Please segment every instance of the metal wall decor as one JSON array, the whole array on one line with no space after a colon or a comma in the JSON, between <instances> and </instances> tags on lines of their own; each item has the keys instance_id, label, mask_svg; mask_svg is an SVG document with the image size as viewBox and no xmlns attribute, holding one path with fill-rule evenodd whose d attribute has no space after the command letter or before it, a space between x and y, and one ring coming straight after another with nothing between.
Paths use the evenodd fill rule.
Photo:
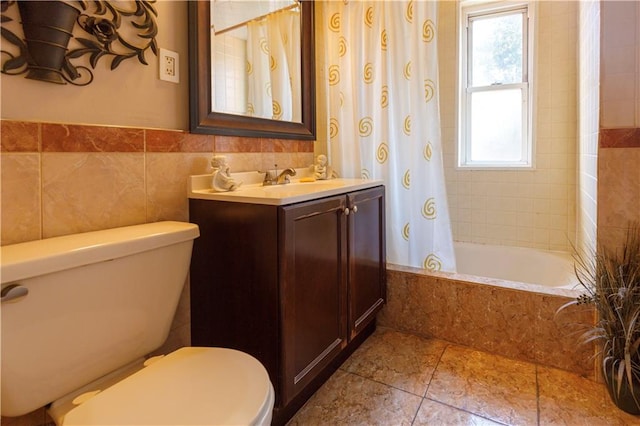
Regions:
<instances>
[{"instance_id":1,"label":"metal wall decor","mask_svg":"<svg viewBox=\"0 0 640 426\"><path fill-rule=\"evenodd\" d=\"M157 57L158 49L155 37L158 31L156 21L157 13L152 4L157 0L132 0L130 5L123 1L113 2L107 0L41 1L29 1L4 0L0 2L1 37L19 50L17 55L5 50L0 50L3 62L0 72L11 75L27 74L26 78L61 84L69 83L79 86L85 86L93 81L93 72L86 66L72 64L72 60L88 55L90 67L94 70L101 57L111 58L110 69L114 70L123 60L137 58L139 62L146 65L145 53L149 48ZM24 35L24 40L4 26L14 20L4 13L17 2ZM88 36L75 37L78 46L72 49L68 48L76 23Z\"/></svg>"}]
</instances>

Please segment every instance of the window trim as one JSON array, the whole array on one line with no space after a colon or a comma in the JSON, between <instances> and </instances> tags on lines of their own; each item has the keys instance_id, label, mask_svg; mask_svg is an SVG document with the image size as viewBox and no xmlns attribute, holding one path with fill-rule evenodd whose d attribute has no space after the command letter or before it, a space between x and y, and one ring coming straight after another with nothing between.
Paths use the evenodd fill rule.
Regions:
<instances>
[{"instance_id":1,"label":"window trim","mask_svg":"<svg viewBox=\"0 0 640 426\"><path fill-rule=\"evenodd\" d=\"M534 91L534 55L535 47L534 30L535 2L531 1L514 2L508 1L491 2L461 1L459 7L458 20L459 49L458 90L458 135L456 168L467 170L473 169L490 170L535 169L534 121L535 102ZM523 161L471 161L471 144L469 143L471 130L470 116L472 93L494 90L506 90L520 87L525 105L522 112L523 134ZM472 87L470 66L471 58L469 42L471 34L469 24L472 20L486 17L511 14L521 10L523 14L523 45L526 50L523 59L523 81L519 83L502 84L494 86L484 86Z\"/></svg>"}]
</instances>

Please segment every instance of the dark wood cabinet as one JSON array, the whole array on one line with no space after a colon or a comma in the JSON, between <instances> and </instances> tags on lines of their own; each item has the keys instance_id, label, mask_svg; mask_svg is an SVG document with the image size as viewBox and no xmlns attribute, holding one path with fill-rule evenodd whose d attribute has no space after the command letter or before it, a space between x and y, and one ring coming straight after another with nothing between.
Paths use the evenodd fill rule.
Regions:
<instances>
[{"instance_id":1,"label":"dark wood cabinet","mask_svg":"<svg viewBox=\"0 0 640 426\"><path fill-rule=\"evenodd\" d=\"M379 187L283 206L277 206L194 199L190 199L190 221L199 225L201 235L194 243L191 270L191 337L193 346L222 346L234 348L252 354L265 365L277 394L273 424L284 424L344 360L375 328L375 316L385 299L384 187Z\"/></svg>"},{"instance_id":2,"label":"dark wood cabinet","mask_svg":"<svg viewBox=\"0 0 640 426\"><path fill-rule=\"evenodd\" d=\"M348 327L351 340L375 319L375 314L381 309L386 297L386 266L384 204L384 191L375 188L349 194L347 203L350 210L348 227L349 231L349 262L348 273L349 292Z\"/></svg>"},{"instance_id":3,"label":"dark wood cabinet","mask_svg":"<svg viewBox=\"0 0 640 426\"><path fill-rule=\"evenodd\" d=\"M280 209L280 232L281 250L280 263L282 298L282 343L283 375L282 403L286 405L324 368L344 349L347 343L346 302L347 230L344 195L315 201L287 206Z\"/></svg>"}]
</instances>

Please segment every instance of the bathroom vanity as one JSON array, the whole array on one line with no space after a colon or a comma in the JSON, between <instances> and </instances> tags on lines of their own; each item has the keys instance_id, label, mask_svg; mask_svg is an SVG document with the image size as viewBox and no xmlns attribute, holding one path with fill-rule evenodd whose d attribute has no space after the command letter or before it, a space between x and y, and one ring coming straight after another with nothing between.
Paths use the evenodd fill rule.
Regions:
<instances>
[{"instance_id":1,"label":"bathroom vanity","mask_svg":"<svg viewBox=\"0 0 640 426\"><path fill-rule=\"evenodd\" d=\"M385 301L385 249L384 188L380 182L356 179L336 179L309 183L294 182L276 187L246 186L232 193L216 193L193 184L189 195L190 221L199 226L201 235L194 243L191 268L191 337L193 346L220 346L233 348L249 353L261 361L268 371L276 393L274 424L284 424L375 328L375 316Z\"/></svg>"}]
</instances>

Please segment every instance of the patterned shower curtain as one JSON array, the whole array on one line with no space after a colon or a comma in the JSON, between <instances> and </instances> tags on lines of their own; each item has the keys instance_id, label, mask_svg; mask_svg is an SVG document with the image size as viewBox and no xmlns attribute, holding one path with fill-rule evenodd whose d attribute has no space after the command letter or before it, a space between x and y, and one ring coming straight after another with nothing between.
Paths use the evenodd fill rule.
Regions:
<instances>
[{"instance_id":1,"label":"patterned shower curtain","mask_svg":"<svg viewBox=\"0 0 640 426\"><path fill-rule=\"evenodd\" d=\"M328 151L333 166L341 176L383 179L387 189L387 257L389 262L435 270L455 271L455 261L443 170L439 109L436 29L437 1L333 1L322 3L319 12L321 31L323 38L327 80Z\"/></svg>"},{"instance_id":2,"label":"patterned shower curtain","mask_svg":"<svg viewBox=\"0 0 640 426\"><path fill-rule=\"evenodd\" d=\"M248 22L247 27L247 35L248 113L254 116L278 120L301 122L301 79L300 75L301 63L301 57L297 46L300 46L300 10L287 10L268 15L264 20Z\"/></svg>"}]
</instances>

